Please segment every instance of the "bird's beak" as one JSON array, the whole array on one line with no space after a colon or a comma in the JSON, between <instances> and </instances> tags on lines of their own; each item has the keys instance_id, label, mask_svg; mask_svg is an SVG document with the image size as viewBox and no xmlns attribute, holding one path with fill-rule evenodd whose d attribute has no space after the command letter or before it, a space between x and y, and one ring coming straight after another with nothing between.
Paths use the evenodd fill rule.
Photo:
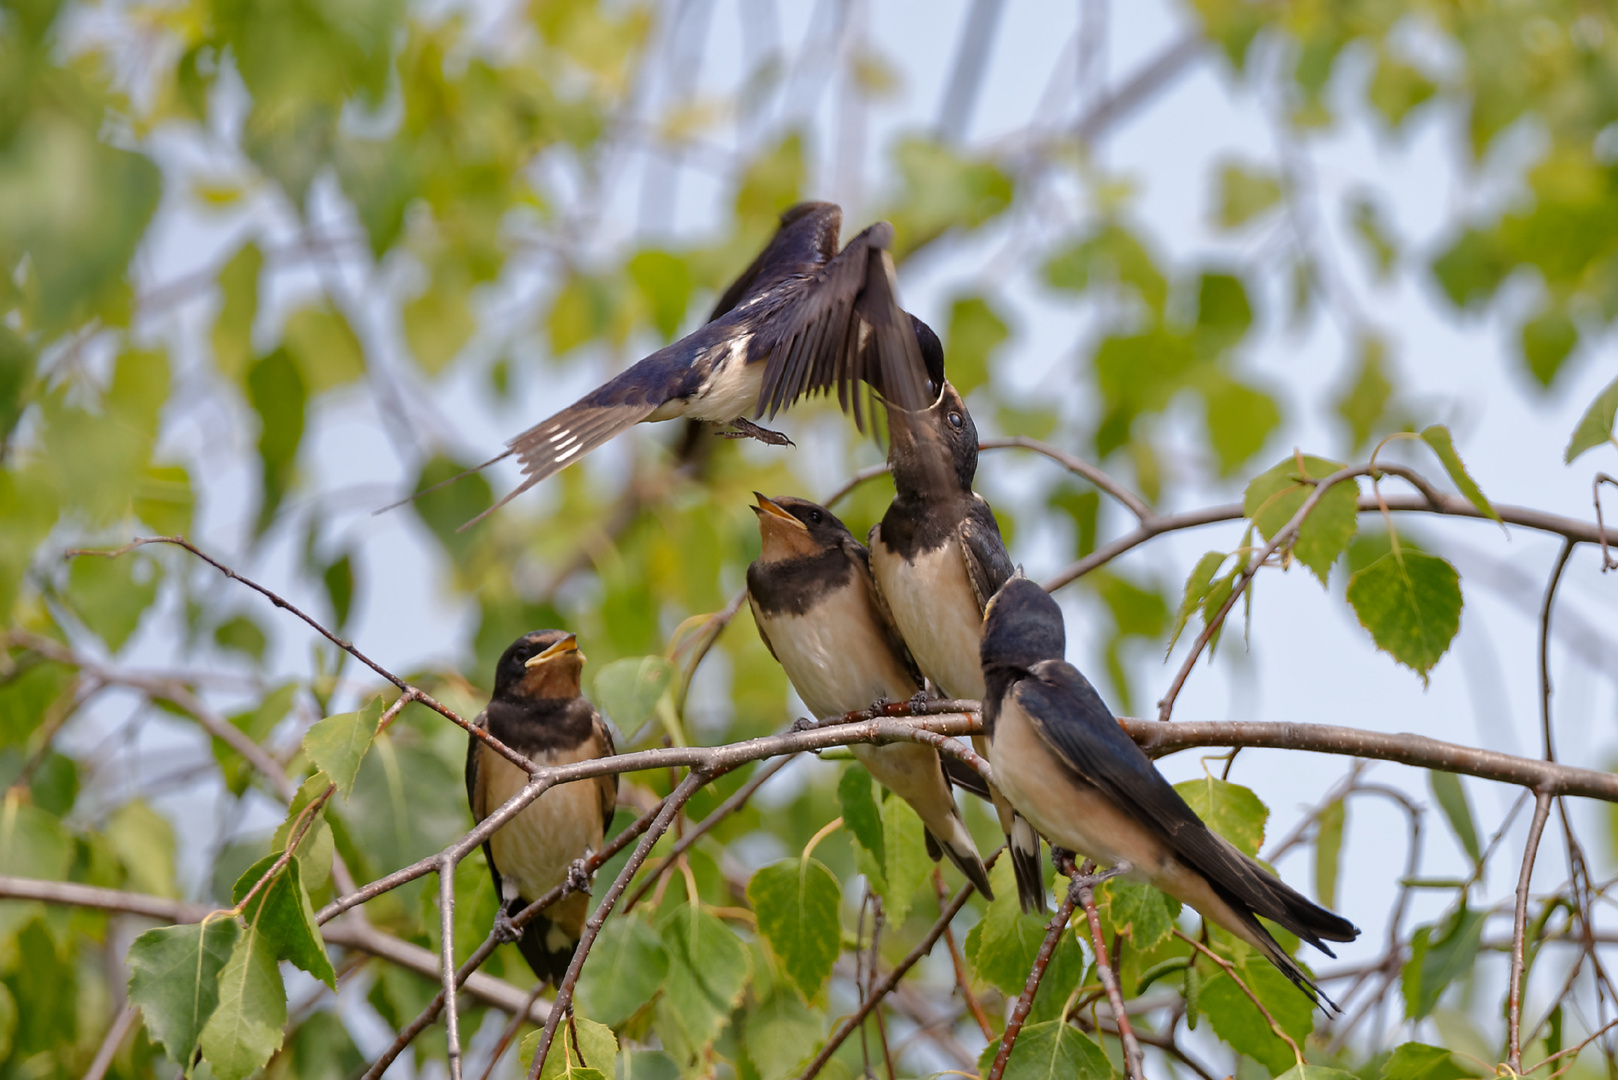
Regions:
<instances>
[{"instance_id":1,"label":"bird's beak","mask_svg":"<svg viewBox=\"0 0 1618 1080\"><path fill-rule=\"evenodd\" d=\"M579 652L576 635L569 633L542 652L528 659L525 663L525 667L532 668L566 653ZM582 653L579 658L583 660Z\"/></svg>"},{"instance_id":2,"label":"bird's beak","mask_svg":"<svg viewBox=\"0 0 1618 1080\"><path fill-rule=\"evenodd\" d=\"M774 501L755 491L754 494L758 504L751 508L762 519L766 514L779 519L801 530L807 531L808 527L800 520Z\"/></svg>"}]
</instances>

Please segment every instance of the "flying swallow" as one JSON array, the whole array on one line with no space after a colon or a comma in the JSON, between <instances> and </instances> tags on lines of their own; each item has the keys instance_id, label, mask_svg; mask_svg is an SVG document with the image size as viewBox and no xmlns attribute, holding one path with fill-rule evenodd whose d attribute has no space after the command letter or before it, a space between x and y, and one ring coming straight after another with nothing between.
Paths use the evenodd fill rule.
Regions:
<instances>
[{"instance_id":1,"label":"flying swallow","mask_svg":"<svg viewBox=\"0 0 1618 1080\"><path fill-rule=\"evenodd\" d=\"M763 552L747 571L748 598L759 634L815 718L824 719L867 708L878 700L902 701L922 692L922 679L882 605L871 576L868 553L834 514L819 505L797 498L771 499L755 492ZM987 872L953 797L937 750L921 743L898 742L886 745L856 744L849 748L872 776L914 808L925 826L928 851L935 861L944 854L985 897L993 898Z\"/></svg>"},{"instance_id":2,"label":"flying swallow","mask_svg":"<svg viewBox=\"0 0 1618 1080\"><path fill-rule=\"evenodd\" d=\"M927 371L939 373L937 399L925 410L906 410L889 405L889 461L896 494L885 515L869 534L870 562L879 593L920 670L945 697L982 699L984 686L978 655L984 609L1013 570L990 505L972 490L978 455L978 432L960 394L942 376L942 350L933 336L924 351L938 350L924 359ZM997 792L990 792L1008 842L1022 907L1029 912L1046 910L1045 890L1038 835ZM973 739L980 755L987 750L980 735Z\"/></svg>"},{"instance_id":3,"label":"flying swallow","mask_svg":"<svg viewBox=\"0 0 1618 1080\"><path fill-rule=\"evenodd\" d=\"M492 699L474 723L539 765L559 765L614 755L613 739L598 711L581 695L580 674L585 659L572 632L544 629L522 636L504 652L497 668ZM618 777L612 775L562 784L547 790L489 837L482 845L498 898L497 930L514 937L510 917L558 885L583 873L578 862L600 848L616 804ZM515 940L537 978L559 983L568 968L589 911L588 887L572 892L528 922ZM531 777L476 737L470 737L465 780L473 818L480 822L523 788Z\"/></svg>"},{"instance_id":4,"label":"flying swallow","mask_svg":"<svg viewBox=\"0 0 1618 1080\"><path fill-rule=\"evenodd\" d=\"M1191 906L1213 923L1262 951L1284 975L1318 1003L1324 996L1315 982L1283 949L1256 916L1267 918L1331 956L1327 941L1344 942L1356 939L1359 929L1290 888L1204 824L1130 737L1084 676L1064 660L1065 630L1060 606L1041 587L1018 574L1009 581L988 606L980 655L987 688L983 712L996 784L1018 811L1052 842L1088 856L1102 866L1128 866L1127 876L1151 885Z\"/></svg>"},{"instance_id":5,"label":"flying swallow","mask_svg":"<svg viewBox=\"0 0 1618 1080\"><path fill-rule=\"evenodd\" d=\"M635 424L681 417L733 426L733 433L780 445L790 441L749 421L747 416L771 417L804 395L836 391L839 403L864 430L863 400L870 392L914 409L933 399L921 360L915 321L898 306L894 266L889 250L894 230L886 221L869 226L838 251L842 210L831 203L805 202L787 209L771 242L720 298L708 323L687 336L647 356L573 404L508 441L508 449L477 469L515 454L523 466L522 482L485 514L582 457Z\"/></svg>"}]
</instances>

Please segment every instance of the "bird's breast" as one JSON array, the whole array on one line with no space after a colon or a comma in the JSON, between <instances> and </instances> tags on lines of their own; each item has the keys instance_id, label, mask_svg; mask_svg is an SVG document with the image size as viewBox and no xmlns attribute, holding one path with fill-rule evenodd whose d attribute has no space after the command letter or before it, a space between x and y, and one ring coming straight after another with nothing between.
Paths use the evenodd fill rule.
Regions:
<instances>
[{"instance_id":1,"label":"bird's breast","mask_svg":"<svg viewBox=\"0 0 1618 1080\"><path fill-rule=\"evenodd\" d=\"M872 570L898 630L923 673L948 697L982 699L984 684L979 656L982 620L965 566L964 557L955 539L929 551L917 551L909 560L890 549L875 535L871 551Z\"/></svg>"},{"instance_id":2,"label":"bird's breast","mask_svg":"<svg viewBox=\"0 0 1618 1080\"><path fill-rule=\"evenodd\" d=\"M764 612L755 605L755 616L792 684L815 718L823 719L866 708L879 698L898 701L908 699L919 690L882 630L864 587L857 585L835 589L801 615L786 611Z\"/></svg>"},{"instance_id":3,"label":"bird's breast","mask_svg":"<svg viewBox=\"0 0 1618 1080\"><path fill-rule=\"evenodd\" d=\"M713 347L710 353L710 371L692 396L667 402L651 415L650 420L659 420L682 416L713 423L727 423L752 414L756 409L763 382L764 365L746 363L751 334L740 333Z\"/></svg>"},{"instance_id":4,"label":"bird's breast","mask_svg":"<svg viewBox=\"0 0 1618 1080\"><path fill-rule=\"evenodd\" d=\"M489 842L495 866L502 877L513 884L518 895L531 902L563 881L570 863L601 846L605 829L599 785L594 779L566 783L547 790L492 835ZM492 752L485 750L478 768L488 771L485 806L491 812L520 791L529 779L528 774ZM551 751L532 755L538 765L562 765L597 757L594 740L587 740L583 745L571 749Z\"/></svg>"}]
</instances>

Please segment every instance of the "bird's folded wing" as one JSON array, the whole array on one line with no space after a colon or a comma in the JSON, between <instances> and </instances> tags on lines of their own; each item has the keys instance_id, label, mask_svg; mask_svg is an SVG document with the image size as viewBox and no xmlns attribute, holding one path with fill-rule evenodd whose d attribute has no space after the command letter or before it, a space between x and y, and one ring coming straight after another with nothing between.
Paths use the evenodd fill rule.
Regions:
<instances>
[{"instance_id":1,"label":"bird's folded wing","mask_svg":"<svg viewBox=\"0 0 1618 1080\"><path fill-rule=\"evenodd\" d=\"M869 550L849 536L844 545L863 583L871 610L881 625L880 629L893 652L918 688L925 687L925 678L895 623L891 611L871 569Z\"/></svg>"},{"instance_id":2,"label":"bird's folded wing","mask_svg":"<svg viewBox=\"0 0 1618 1080\"><path fill-rule=\"evenodd\" d=\"M964 559L967 576L974 592L980 614L985 611L989 602L1014 572L1014 567L1006 550L991 508L982 498L974 498L967 515L958 528L957 536Z\"/></svg>"},{"instance_id":3,"label":"bird's folded wing","mask_svg":"<svg viewBox=\"0 0 1618 1080\"><path fill-rule=\"evenodd\" d=\"M603 829L610 827L615 811L620 778L620 774L613 773L596 778L600 794ZM593 732L598 744L598 757L610 757L616 754L615 745L611 730L597 711L593 716Z\"/></svg>"}]
</instances>

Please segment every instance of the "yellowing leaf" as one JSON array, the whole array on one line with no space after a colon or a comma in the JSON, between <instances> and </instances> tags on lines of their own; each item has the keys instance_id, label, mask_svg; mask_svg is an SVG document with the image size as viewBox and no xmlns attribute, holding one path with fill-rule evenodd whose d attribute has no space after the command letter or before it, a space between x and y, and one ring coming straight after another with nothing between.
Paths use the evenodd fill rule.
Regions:
<instances>
[{"instance_id":1,"label":"yellowing leaf","mask_svg":"<svg viewBox=\"0 0 1618 1080\"><path fill-rule=\"evenodd\" d=\"M839 917L841 889L836 877L818 859L783 859L756 870L747 887L747 895L757 916L759 933L764 937L784 974L807 1002L817 1001L841 950L841 927Z\"/></svg>"},{"instance_id":2,"label":"yellowing leaf","mask_svg":"<svg viewBox=\"0 0 1618 1080\"><path fill-rule=\"evenodd\" d=\"M1346 822L1346 805L1344 799L1338 799L1323 809L1318 817L1314 856L1314 875L1317 901L1324 907L1335 908L1341 864L1341 854Z\"/></svg>"},{"instance_id":3,"label":"yellowing leaf","mask_svg":"<svg viewBox=\"0 0 1618 1080\"><path fill-rule=\"evenodd\" d=\"M317 396L327 391L354 382L365 373L365 359L361 343L343 314L328 304L323 303L298 309L287 318L283 333L287 353L297 367L310 396Z\"/></svg>"},{"instance_id":4,"label":"yellowing leaf","mask_svg":"<svg viewBox=\"0 0 1618 1080\"><path fill-rule=\"evenodd\" d=\"M244 377L253 357L252 332L258 309L258 286L263 263L262 254L256 243L249 241L242 246L220 270L219 278L222 300L212 328L210 340L216 369L233 382L239 382Z\"/></svg>"},{"instance_id":5,"label":"yellowing leaf","mask_svg":"<svg viewBox=\"0 0 1618 1080\"><path fill-rule=\"evenodd\" d=\"M457 355L476 329L476 321L472 312L470 283L464 273L435 275L433 282L425 291L405 304L401 311L401 319L407 344L423 371L431 377L440 374Z\"/></svg>"},{"instance_id":6,"label":"yellowing leaf","mask_svg":"<svg viewBox=\"0 0 1618 1080\"><path fill-rule=\"evenodd\" d=\"M1175 784L1175 789L1208 826L1246 854L1255 857L1262 843L1269 810L1252 790L1243 786L1207 775L1201 778Z\"/></svg>"}]
</instances>

